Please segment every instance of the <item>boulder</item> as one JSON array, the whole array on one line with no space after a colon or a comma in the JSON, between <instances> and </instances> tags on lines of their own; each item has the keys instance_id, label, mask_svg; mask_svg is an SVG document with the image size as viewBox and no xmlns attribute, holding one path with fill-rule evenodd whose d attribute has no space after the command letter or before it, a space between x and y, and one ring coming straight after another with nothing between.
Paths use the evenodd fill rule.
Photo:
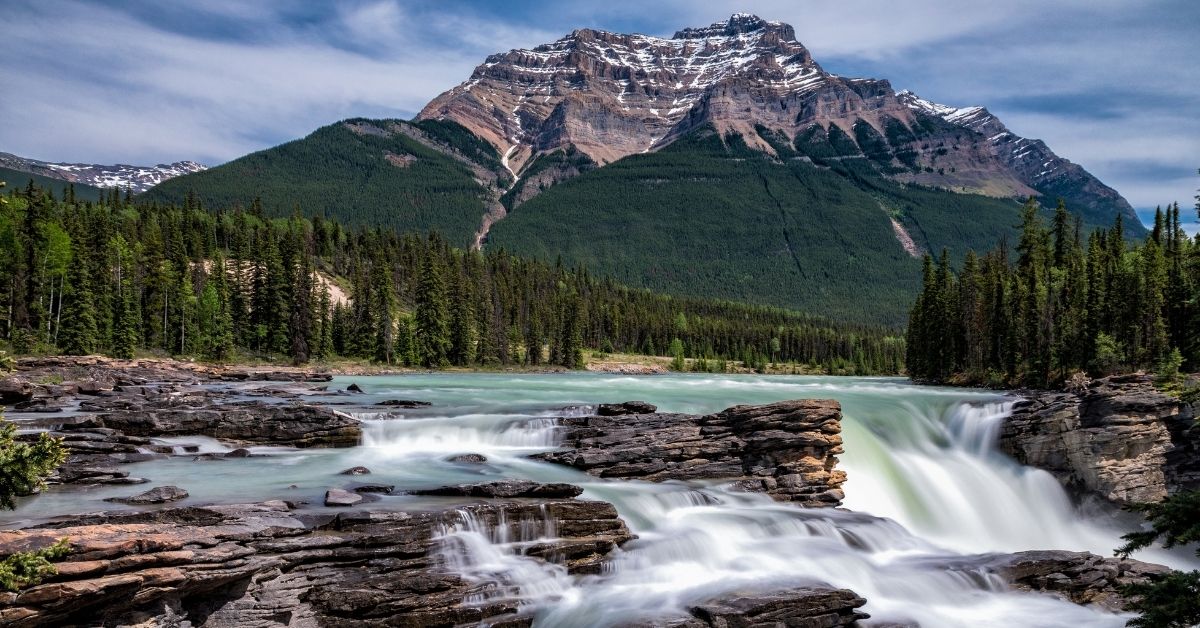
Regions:
<instances>
[{"instance_id":1,"label":"boulder","mask_svg":"<svg viewBox=\"0 0 1200 628\"><path fill-rule=\"evenodd\" d=\"M833 400L796 400L758 406L738 406L707 416L665 413L617 415L563 418L563 449L534 456L545 461L571 466L600 477L641 479L650 481L727 479L742 490L766 493L779 500L795 502L809 507L837 506L845 495L841 489L846 473L836 469L837 455L843 452L840 431L841 406Z\"/></svg>"},{"instance_id":2,"label":"boulder","mask_svg":"<svg viewBox=\"0 0 1200 628\"><path fill-rule=\"evenodd\" d=\"M1049 550L1045 551L1028 551L992 557L986 564L986 568L996 573L1013 588L1053 594L1077 604L1094 605L1115 612L1125 611L1129 601L1121 592L1123 586L1147 582L1152 575L1161 575L1171 570L1167 567L1131 559L1104 557L1085 552Z\"/></svg>"},{"instance_id":3,"label":"boulder","mask_svg":"<svg viewBox=\"0 0 1200 628\"><path fill-rule=\"evenodd\" d=\"M163 486L154 488L139 494L129 497L115 497L107 498L105 501L135 505L146 505L159 504L186 499L189 495L187 491L181 488L174 486Z\"/></svg>"},{"instance_id":4,"label":"boulder","mask_svg":"<svg viewBox=\"0 0 1200 628\"><path fill-rule=\"evenodd\" d=\"M323 500L326 506L339 507L353 506L363 501L363 496L357 493L341 489L328 489Z\"/></svg>"},{"instance_id":5,"label":"boulder","mask_svg":"<svg viewBox=\"0 0 1200 628\"><path fill-rule=\"evenodd\" d=\"M489 460L483 454L468 453L470 454L461 454L448 457L444 460L448 462L466 464L480 464L485 463Z\"/></svg>"},{"instance_id":6,"label":"boulder","mask_svg":"<svg viewBox=\"0 0 1200 628\"><path fill-rule=\"evenodd\" d=\"M355 467L348 468L338 473L344 475L352 475L357 476L362 475L366 475L371 473L370 469L364 466L353 466Z\"/></svg>"},{"instance_id":7,"label":"boulder","mask_svg":"<svg viewBox=\"0 0 1200 628\"><path fill-rule=\"evenodd\" d=\"M27 381L11 378L0 379L0 404L9 405L29 401L33 398L34 388L32 384Z\"/></svg>"}]
</instances>

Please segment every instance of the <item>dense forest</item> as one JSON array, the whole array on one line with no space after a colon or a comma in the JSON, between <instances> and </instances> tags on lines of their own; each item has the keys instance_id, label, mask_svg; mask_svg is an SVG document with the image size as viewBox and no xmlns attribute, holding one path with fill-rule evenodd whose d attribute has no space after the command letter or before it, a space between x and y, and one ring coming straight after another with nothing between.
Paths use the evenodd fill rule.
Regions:
<instances>
[{"instance_id":1,"label":"dense forest","mask_svg":"<svg viewBox=\"0 0 1200 628\"><path fill-rule=\"evenodd\" d=\"M246 156L205 171L171 179L142 194L143 201L182 204L190 194L206 206L229 208L260 198L263 212L268 217L289 217L300 206L307 214L336 220L346 227L387 227L403 232L440 232L454 247L469 245L484 213L488 193L474 171L508 177L493 147L453 122L350 119L320 128L304 138Z\"/></svg>"},{"instance_id":2,"label":"dense forest","mask_svg":"<svg viewBox=\"0 0 1200 628\"><path fill-rule=\"evenodd\" d=\"M787 307L848 321L902 326L919 284L920 261L903 249L892 221L904 227L920 249L937 251L945 245L958 260L971 248L989 248L1019 222L1019 202L900 184L884 177L874 162L860 155L825 157L798 137L794 147L785 138L762 131L773 142L774 155L746 145L741 136L701 128L658 151L630 156L554 185L519 206L491 228L488 244L546 261L562 258L627 284L656 291Z\"/></svg>"},{"instance_id":3,"label":"dense forest","mask_svg":"<svg viewBox=\"0 0 1200 628\"><path fill-rule=\"evenodd\" d=\"M181 206L140 203L115 191L99 202L60 197L31 185L10 192L0 213L0 307L4 308L0 334L16 352L104 353L119 356L156 353L220 360L287 357L298 363L339 358L371 358L383 364L429 367L527 365L581 366L585 350L675 356L676 366L722 371L733 360L761 370L767 362L797 364L833 373L896 373L902 368L903 340L888 329L832 322L780 309L711 300L661 296L593 276L588 270L518 258L498 249L485 254L457 249L438 235L403 235L384 227L350 229L321 217L268 218L257 201L244 210L208 211L192 197Z\"/></svg>"},{"instance_id":4,"label":"dense forest","mask_svg":"<svg viewBox=\"0 0 1200 628\"><path fill-rule=\"evenodd\" d=\"M1025 205L1019 240L1012 255L1005 242L982 257L969 253L956 274L945 252L936 263L926 255L922 291L912 310L907 333L907 369L914 378L936 381L1049 387L1080 370L1098 374L1141 369L1173 374L1183 367L1200 370L1200 238L1190 239L1182 228L1179 203L1158 210L1150 238L1131 246L1119 215L1111 229L1094 231L1086 236L1060 201L1051 223L1047 226L1032 199Z\"/></svg>"}]
</instances>

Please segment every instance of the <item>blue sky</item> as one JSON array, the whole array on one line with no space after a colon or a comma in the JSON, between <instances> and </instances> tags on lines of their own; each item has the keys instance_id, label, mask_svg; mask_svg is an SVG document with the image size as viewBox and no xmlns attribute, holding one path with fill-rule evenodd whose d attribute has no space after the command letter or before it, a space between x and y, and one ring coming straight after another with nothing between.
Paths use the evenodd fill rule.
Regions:
<instances>
[{"instance_id":1,"label":"blue sky","mask_svg":"<svg viewBox=\"0 0 1200 628\"><path fill-rule=\"evenodd\" d=\"M348 2L204 0L186 2L54 0L5 0L0 48L0 150L55 161L153 163L191 158L211 165L303 135L324 124L350 116L410 117L435 95L462 81L488 53L549 42L580 26L667 36L685 26L705 25L741 10L790 23L824 68L843 75L885 78L926 98L951 105L986 105L1017 133L1046 140L1056 152L1085 166L1143 210L1175 200L1190 209L1200 178L1200 3L1193 0L937 0L749 0L738 2L703 0L532 2L357 0Z\"/></svg>"}]
</instances>

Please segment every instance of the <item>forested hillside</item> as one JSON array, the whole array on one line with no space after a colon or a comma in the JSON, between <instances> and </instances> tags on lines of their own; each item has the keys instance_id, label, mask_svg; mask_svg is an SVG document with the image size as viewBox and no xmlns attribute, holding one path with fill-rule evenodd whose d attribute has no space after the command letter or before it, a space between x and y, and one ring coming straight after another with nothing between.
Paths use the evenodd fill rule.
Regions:
<instances>
[{"instance_id":1,"label":"forested hillside","mask_svg":"<svg viewBox=\"0 0 1200 628\"><path fill-rule=\"evenodd\" d=\"M105 353L123 357L148 352L222 360L244 357L288 356L296 362L340 357L371 358L383 364L416 366L546 364L578 367L585 349L697 358L705 368L723 369L728 359L759 367L766 361L791 362L839 373L898 373L904 341L886 329L827 321L775 308L662 296L595 277L587 271L515 257L502 251L466 252L439 236L404 235L383 227L349 229L323 218L270 218L260 211L133 203L114 193L102 203L63 200L42 189L12 190L0 212L0 304L9 315L3 320L3 339L19 352Z\"/></svg>"},{"instance_id":2,"label":"forested hillside","mask_svg":"<svg viewBox=\"0 0 1200 628\"><path fill-rule=\"evenodd\" d=\"M170 180L142 195L143 200L182 204L191 193L202 206L216 208L248 207L258 199L266 216L290 216L298 206L304 214L336 219L349 226L381 226L404 232L438 231L456 246L468 246L485 210L489 194L480 178L496 178L503 169L494 149L454 123L431 121L412 123L394 120L371 121L356 119L325 126L304 138L246 156L206 171Z\"/></svg>"},{"instance_id":3,"label":"forested hillside","mask_svg":"<svg viewBox=\"0 0 1200 628\"><path fill-rule=\"evenodd\" d=\"M1150 239L1130 247L1120 217L1111 229L1086 234L1061 204L1048 228L1031 202L1024 207L1021 235L1012 253L1002 245L981 258L970 252L956 274L945 252L936 264L926 255L922 291L912 310L908 331L908 370L914 377L937 381L1050 386L1079 370L1098 374L1144 369L1170 375L1182 368L1200 369L1200 238L1190 239L1182 229L1178 203L1158 212Z\"/></svg>"},{"instance_id":4,"label":"forested hillside","mask_svg":"<svg viewBox=\"0 0 1200 628\"><path fill-rule=\"evenodd\" d=\"M922 251L947 247L958 256L971 248L988 248L1020 223L1017 202L902 185L882 178L868 159L824 155L798 137L801 153L782 139L775 147L777 156L747 147L738 136L702 131L680 140L658 152L632 156L559 184L521 205L492 228L488 244L549 261L560 257L634 286L695 296L725 298L801 309L844 320L903 325L907 309L919 286L919 259L904 250L891 219L896 219Z\"/></svg>"},{"instance_id":5,"label":"forested hillside","mask_svg":"<svg viewBox=\"0 0 1200 628\"><path fill-rule=\"evenodd\" d=\"M53 191L61 197L66 198L73 194L79 200L86 200L95 201L109 194L110 191L87 185L73 184L39 175L0 167L0 181L5 181L10 187L23 189L28 187L30 183L38 187Z\"/></svg>"}]
</instances>

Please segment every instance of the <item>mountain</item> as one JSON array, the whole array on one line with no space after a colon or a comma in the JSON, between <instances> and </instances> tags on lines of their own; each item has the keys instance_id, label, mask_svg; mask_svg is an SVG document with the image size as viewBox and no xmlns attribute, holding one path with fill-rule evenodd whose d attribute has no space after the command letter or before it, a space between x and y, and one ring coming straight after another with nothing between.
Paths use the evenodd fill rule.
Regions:
<instances>
[{"instance_id":1,"label":"mountain","mask_svg":"<svg viewBox=\"0 0 1200 628\"><path fill-rule=\"evenodd\" d=\"M418 119L452 120L494 145L515 172L542 155L570 145L599 165L666 146L701 126L741 135L749 145L773 155L773 144L758 129L815 142L845 145L844 156L865 156L875 160L890 178L956 191L1017 198L1038 195L1061 197L1091 220L1107 224L1120 211L1135 225L1140 224L1130 204L1077 165L1055 155L1042 141L1018 137L982 107L953 108L924 101L910 92L895 92L887 80L844 78L825 71L796 39L791 25L737 13L724 22L678 31L671 39L582 29L551 44L489 56L467 81L435 98L420 112Z\"/></svg>"},{"instance_id":2,"label":"mountain","mask_svg":"<svg viewBox=\"0 0 1200 628\"><path fill-rule=\"evenodd\" d=\"M1120 213L1135 235L1143 230L1127 201L1076 164L1057 156L1041 141L1018 137L983 107L954 108L926 101L883 80L843 78L822 69L786 25L740 13L708 27L683 29L670 39L581 29L551 44L489 56L467 81L432 100L413 121L351 119L321 128L308 137L244 157L210 170L173 179L147 192L145 198L180 202L191 192L208 206L249 205L256 196L273 215L288 215L297 204L306 213L322 213L352 224L441 231L454 244L504 248L517 253L578 264L634 285L680 294L726 298L790 307L866 322L901 324L918 285L922 252L983 250L1014 234L1020 199L1039 194L1049 206L1062 197L1088 228L1108 224Z\"/></svg>"},{"instance_id":3,"label":"mountain","mask_svg":"<svg viewBox=\"0 0 1200 628\"><path fill-rule=\"evenodd\" d=\"M456 245L466 247L480 230L481 216L502 212L499 191L509 186L511 178L493 147L454 122L351 119L323 127L302 139L251 154L206 171L173 179L141 195L147 200L182 202L190 193L207 207L249 207L257 197L272 215L289 215L297 205L306 215L317 214L335 217L348 226L383 226L405 231L438 231Z\"/></svg>"},{"instance_id":4,"label":"mountain","mask_svg":"<svg viewBox=\"0 0 1200 628\"><path fill-rule=\"evenodd\" d=\"M107 165L45 162L0 152L0 168L98 188L109 188L128 189L135 193L143 192L168 179L205 170L206 166L190 161L182 161L171 164L160 164L155 166Z\"/></svg>"}]
</instances>

